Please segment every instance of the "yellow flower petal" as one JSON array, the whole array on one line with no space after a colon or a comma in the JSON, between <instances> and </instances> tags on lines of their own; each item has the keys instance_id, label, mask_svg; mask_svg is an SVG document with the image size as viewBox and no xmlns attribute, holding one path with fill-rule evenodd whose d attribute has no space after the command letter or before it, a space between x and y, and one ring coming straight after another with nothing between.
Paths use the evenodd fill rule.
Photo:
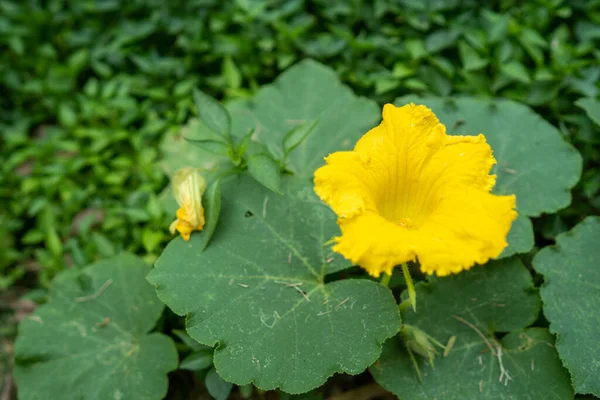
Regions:
<instances>
[{"instance_id":1,"label":"yellow flower petal","mask_svg":"<svg viewBox=\"0 0 600 400\"><path fill-rule=\"evenodd\" d=\"M495 161L484 136L448 136L444 127L429 108L412 104L400 108L387 104L383 111L383 122L362 137L351 152L338 152L326 157L327 164L315 171L315 192L336 212L342 233L333 249L364 268L373 276L379 276L381 272L391 273L393 266L418 259L424 272L441 276L459 272L498 256L506 246L506 236L516 215L514 196L497 196L489 193L495 182L495 176L488 174Z\"/></svg>"}]
</instances>

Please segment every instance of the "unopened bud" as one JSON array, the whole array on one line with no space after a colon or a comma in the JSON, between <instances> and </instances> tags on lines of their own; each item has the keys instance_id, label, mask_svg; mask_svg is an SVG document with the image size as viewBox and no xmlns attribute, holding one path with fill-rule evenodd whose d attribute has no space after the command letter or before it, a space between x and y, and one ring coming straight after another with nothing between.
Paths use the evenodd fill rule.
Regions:
<instances>
[{"instance_id":1,"label":"unopened bud","mask_svg":"<svg viewBox=\"0 0 600 400\"><path fill-rule=\"evenodd\" d=\"M438 343L434 340L422 330L414 326L408 325L404 325L400 332L408 349L413 352L427 359L433 367L434 358L439 354L434 345Z\"/></svg>"}]
</instances>

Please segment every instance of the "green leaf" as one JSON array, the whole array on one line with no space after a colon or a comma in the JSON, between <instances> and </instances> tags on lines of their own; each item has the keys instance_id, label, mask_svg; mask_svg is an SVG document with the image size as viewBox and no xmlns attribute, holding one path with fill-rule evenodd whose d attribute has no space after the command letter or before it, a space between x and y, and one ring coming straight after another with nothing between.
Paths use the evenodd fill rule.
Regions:
<instances>
[{"instance_id":1,"label":"green leaf","mask_svg":"<svg viewBox=\"0 0 600 400\"><path fill-rule=\"evenodd\" d=\"M392 72L393 77L398 79L402 79L415 74L415 69L410 67L406 64L401 62L396 62L394 65Z\"/></svg>"},{"instance_id":2,"label":"green leaf","mask_svg":"<svg viewBox=\"0 0 600 400\"><path fill-rule=\"evenodd\" d=\"M213 365L213 349L209 348L196 351L190 354L183 360L181 362L178 369L183 369L195 371L200 371L208 368Z\"/></svg>"},{"instance_id":3,"label":"green leaf","mask_svg":"<svg viewBox=\"0 0 600 400\"><path fill-rule=\"evenodd\" d=\"M482 9L482 15L485 20L485 27L487 30L488 35L488 40L492 43L496 43L501 41L506 38L508 31L508 27L510 16L508 13L497 14L487 9Z\"/></svg>"},{"instance_id":4,"label":"green leaf","mask_svg":"<svg viewBox=\"0 0 600 400\"><path fill-rule=\"evenodd\" d=\"M190 139L186 138L186 141L194 145L199 147L208 152L221 156L227 156L231 155L231 148L230 144L223 142L219 140L205 139Z\"/></svg>"},{"instance_id":5,"label":"green leaf","mask_svg":"<svg viewBox=\"0 0 600 400\"><path fill-rule=\"evenodd\" d=\"M283 139L283 148L286 155L292 151L307 139L307 138L315 129L319 121L317 120L309 120L294 128L287 132Z\"/></svg>"},{"instance_id":6,"label":"green leaf","mask_svg":"<svg viewBox=\"0 0 600 400\"><path fill-rule=\"evenodd\" d=\"M570 189L575 186L581 176L582 162L581 157L575 148L563 140L559 131L526 106L509 100L500 100L488 101L464 97L448 100L432 97L419 98L414 96L406 96L395 100L395 104L402 105L411 102L428 105L446 127L448 134L459 134L476 135L483 132L492 149L498 164L491 171L498 176L493 192L499 194L515 194L517 199L517 211L524 217L538 216L544 213L551 213L569 205L571 201ZM529 244L534 244L531 239L530 228L524 221L516 221L514 231L509 237L519 242L508 243L520 252L530 250Z\"/></svg>"},{"instance_id":7,"label":"green leaf","mask_svg":"<svg viewBox=\"0 0 600 400\"><path fill-rule=\"evenodd\" d=\"M530 219L520 213L512 225L507 238L508 245L498 258L510 257L515 254L526 253L532 249L534 245L534 230Z\"/></svg>"},{"instance_id":8,"label":"green leaf","mask_svg":"<svg viewBox=\"0 0 600 400\"><path fill-rule=\"evenodd\" d=\"M241 140L238 145L236 149L236 155L241 161L241 158L245 153L251 141L254 134L254 130L250 130Z\"/></svg>"},{"instance_id":9,"label":"green leaf","mask_svg":"<svg viewBox=\"0 0 600 400\"><path fill-rule=\"evenodd\" d=\"M488 60L480 57L476 50L475 50L465 41L459 41L458 45L459 53L465 71L473 71L478 70L484 67L488 64Z\"/></svg>"},{"instance_id":10,"label":"green leaf","mask_svg":"<svg viewBox=\"0 0 600 400\"><path fill-rule=\"evenodd\" d=\"M417 285L418 310L415 314L409 307L403 315L404 323L422 330L445 346L454 335L456 341L445 357L441 354L436 358L432 368L421 356L415 355L424 382L419 382L415 368L400 336L386 342L382 356L370 369L372 374L378 383L401 398L416 400L442 399L446 400L483 399L510 399L537 398L573 399L573 394L567 374L561 364L553 345L553 339L546 329L538 328L523 329L536 320L541 305L529 272L516 257L491 262L486 265L450 277L438 278ZM502 374L500 364L508 374Z\"/></svg>"},{"instance_id":11,"label":"green leaf","mask_svg":"<svg viewBox=\"0 0 600 400\"><path fill-rule=\"evenodd\" d=\"M77 116L75 112L71 106L65 103L61 103L59 107L58 112L58 118L61 124L68 127L73 127L77 122Z\"/></svg>"},{"instance_id":12,"label":"green leaf","mask_svg":"<svg viewBox=\"0 0 600 400\"><path fill-rule=\"evenodd\" d=\"M240 397L243 399L250 399L253 393L253 389L254 389L253 385L249 384L247 385L239 386L238 390L239 390ZM283 398L280 395L280 400Z\"/></svg>"},{"instance_id":13,"label":"green leaf","mask_svg":"<svg viewBox=\"0 0 600 400\"><path fill-rule=\"evenodd\" d=\"M122 254L113 258L99 262L79 271L71 270L59 275L53 283L48 303L40 307L22 322L16 344L15 378L19 388L19 398L24 400L56 398L101 399L161 399L166 395L168 382L166 374L177 367L177 352L171 339L159 333L149 333L162 313L164 307L145 278L150 268L133 255Z\"/></svg>"},{"instance_id":14,"label":"green leaf","mask_svg":"<svg viewBox=\"0 0 600 400\"><path fill-rule=\"evenodd\" d=\"M531 81L531 79L527 71L527 70L523 64L517 61L511 61L510 63L504 64L500 66L500 70L506 75L511 78L517 81L528 85Z\"/></svg>"},{"instance_id":15,"label":"green leaf","mask_svg":"<svg viewBox=\"0 0 600 400\"><path fill-rule=\"evenodd\" d=\"M455 29L448 30L439 30L428 35L425 41L425 48L429 54L438 52L453 45L456 41L460 35L460 31Z\"/></svg>"},{"instance_id":16,"label":"green leaf","mask_svg":"<svg viewBox=\"0 0 600 400\"><path fill-rule=\"evenodd\" d=\"M179 169L185 167L193 167L200 168L205 179L209 182L215 179L225 170L231 167L231 161L228 155L223 154L219 155L209 152L198 146L191 145L185 138L196 140L205 139L211 137L206 126L199 120L193 119L178 132L170 133L165 136L160 145L160 150L163 155L161 165L168 175L172 175Z\"/></svg>"},{"instance_id":17,"label":"green leaf","mask_svg":"<svg viewBox=\"0 0 600 400\"><path fill-rule=\"evenodd\" d=\"M46 246L55 257L60 257L63 252L63 247L62 242L56 231L56 229L52 228L47 232L46 237Z\"/></svg>"},{"instance_id":18,"label":"green leaf","mask_svg":"<svg viewBox=\"0 0 600 400\"><path fill-rule=\"evenodd\" d=\"M205 212L205 225L201 234L203 241L200 251L203 251L208 245L215 231L219 218L221 206L221 182L220 179L209 185L204 194L202 201Z\"/></svg>"},{"instance_id":19,"label":"green leaf","mask_svg":"<svg viewBox=\"0 0 600 400\"><path fill-rule=\"evenodd\" d=\"M598 125L600 125L600 101L593 98L581 98L575 102L575 105L583 109L587 113L588 117Z\"/></svg>"},{"instance_id":20,"label":"green leaf","mask_svg":"<svg viewBox=\"0 0 600 400\"><path fill-rule=\"evenodd\" d=\"M230 56L229 56L224 59L223 63L222 68L223 73L227 82L227 86L232 89L236 89L240 88L242 81L242 76L239 70Z\"/></svg>"},{"instance_id":21,"label":"green leaf","mask_svg":"<svg viewBox=\"0 0 600 400\"><path fill-rule=\"evenodd\" d=\"M216 400L225 400L228 398L233 386L231 383L225 381L219 376L214 368L210 369L205 378L205 384L208 391L212 398Z\"/></svg>"},{"instance_id":22,"label":"green leaf","mask_svg":"<svg viewBox=\"0 0 600 400\"><path fill-rule=\"evenodd\" d=\"M358 97L342 84L335 71L312 60L305 60L295 65L279 76L273 84L262 87L252 99L230 103L227 107L232 117L232 131L235 136L242 136L251 129L255 129L257 140L262 142L272 149L276 158L283 159L285 151L282 146L285 135L293 128L308 121L317 120L317 125L312 133L289 155L287 167L291 172L310 178L315 170L324 163L323 158L332 152L351 149L358 138L376 125L381 115L379 106L373 101Z\"/></svg>"},{"instance_id":23,"label":"green leaf","mask_svg":"<svg viewBox=\"0 0 600 400\"><path fill-rule=\"evenodd\" d=\"M116 252L114 246L106 236L100 233L96 232L92 232L91 235L92 242L96 245L98 252L104 257L109 257L114 256Z\"/></svg>"},{"instance_id":24,"label":"green leaf","mask_svg":"<svg viewBox=\"0 0 600 400\"><path fill-rule=\"evenodd\" d=\"M379 357L382 342L396 333L400 325L398 309L390 290L373 281L356 279L324 283L324 275L348 268L350 264L323 244L339 233L333 212L318 200L309 181L288 176L281 180L284 196L275 195L247 176L233 178L223 186L222 208L220 221L210 246L200 255L197 250L201 242L194 235L187 243L177 237L169 244L148 278L156 287L160 298L177 314L186 316L188 333L199 342L211 346L217 345L214 356L214 363L218 372L225 380L240 385L252 383L265 391L278 387L289 393L306 392L322 384L335 372L360 373Z\"/></svg>"},{"instance_id":25,"label":"green leaf","mask_svg":"<svg viewBox=\"0 0 600 400\"><path fill-rule=\"evenodd\" d=\"M424 57L427 53L425 46L423 41L419 39L409 39L403 42L408 52L413 60L418 60Z\"/></svg>"},{"instance_id":26,"label":"green leaf","mask_svg":"<svg viewBox=\"0 0 600 400\"><path fill-rule=\"evenodd\" d=\"M280 194L281 178L280 165L269 154L261 153L249 157L247 161L248 171L252 177L253 177L260 183L269 189Z\"/></svg>"},{"instance_id":27,"label":"green leaf","mask_svg":"<svg viewBox=\"0 0 600 400\"><path fill-rule=\"evenodd\" d=\"M212 347L203 345L199 343L193 339L188 335L186 331L182 330L177 330L175 329L171 331L174 334L181 340L184 345L188 347L194 352L199 350L203 350L212 349Z\"/></svg>"},{"instance_id":28,"label":"green leaf","mask_svg":"<svg viewBox=\"0 0 600 400\"><path fill-rule=\"evenodd\" d=\"M569 370L575 391L600 396L600 350L598 344L598 336L600 301L599 291L600 285L600 250L598 239L600 235L600 217L588 217L569 232L559 234L556 238L556 246L546 247L536 254L533 263L535 270L543 275L545 283L540 290L544 305L544 313L550 324L550 330L557 335L557 349L565 367Z\"/></svg>"},{"instance_id":29,"label":"green leaf","mask_svg":"<svg viewBox=\"0 0 600 400\"><path fill-rule=\"evenodd\" d=\"M200 118L206 125L210 129L214 132L226 137L231 133L231 118L227 110L218 101L196 88L193 92L194 101Z\"/></svg>"},{"instance_id":30,"label":"green leaf","mask_svg":"<svg viewBox=\"0 0 600 400\"><path fill-rule=\"evenodd\" d=\"M146 251L151 253L159 245L162 240L166 235L166 232L158 230L158 231L152 228L145 228L142 232L142 243Z\"/></svg>"}]
</instances>

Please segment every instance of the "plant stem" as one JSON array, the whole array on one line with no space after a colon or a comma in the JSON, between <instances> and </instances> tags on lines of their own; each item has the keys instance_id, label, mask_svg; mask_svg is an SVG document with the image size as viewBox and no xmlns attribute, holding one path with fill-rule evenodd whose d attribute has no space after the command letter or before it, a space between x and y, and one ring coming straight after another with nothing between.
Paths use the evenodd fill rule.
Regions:
<instances>
[{"instance_id":1,"label":"plant stem","mask_svg":"<svg viewBox=\"0 0 600 400\"><path fill-rule=\"evenodd\" d=\"M384 273L381 279L381 284L387 287L388 287L391 278L391 274Z\"/></svg>"},{"instance_id":2,"label":"plant stem","mask_svg":"<svg viewBox=\"0 0 600 400\"><path fill-rule=\"evenodd\" d=\"M405 280L407 287L411 306L412 306L414 312L416 312L416 293L414 285L406 262L402 264L402 269Z\"/></svg>"}]
</instances>

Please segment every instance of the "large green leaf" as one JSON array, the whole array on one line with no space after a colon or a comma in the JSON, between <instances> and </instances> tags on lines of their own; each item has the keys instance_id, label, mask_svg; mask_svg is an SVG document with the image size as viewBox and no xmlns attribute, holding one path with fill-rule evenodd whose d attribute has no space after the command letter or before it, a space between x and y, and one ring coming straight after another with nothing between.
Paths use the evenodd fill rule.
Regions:
<instances>
[{"instance_id":1,"label":"large green leaf","mask_svg":"<svg viewBox=\"0 0 600 400\"><path fill-rule=\"evenodd\" d=\"M227 106L232 118L232 131L234 135L240 136L254 128L256 139L266 144L282 160L284 152L283 143L286 134L293 128L312 120L318 121L315 129L288 157L287 168L296 174L311 177L315 170L324 163L323 158L332 152L352 149L356 140L376 124L380 118L380 109L375 102L354 95L352 91L341 83L335 71L312 60L305 60L286 70L272 85L263 86L251 100L244 100L232 103Z\"/></svg>"},{"instance_id":2,"label":"large green leaf","mask_svg":"<svg viewBox=\"0 0 600 400\"><path fill-rule=\"evenodd\" d=\"M167 391L167 373L177 368L177 352L171 339L159 333L149 333L162 313L164 306L157 297L152 286L144 279L150 268L138 258L128 254L123 254L110 259L99 262L81 271L68 271L58 276L53 283L49 301L21 323L16 344L16 359L15 376L19 391L19 398L24 400L43 399L162 399Z\"/></svg>"},{"instance_id":3,"label":"large green leaf","mask_svg":"<svg viewBox=\"0 0 600 400\"><path fill-rule=\"evenodd\" d=\"M571 190L580 178L582 167L582 159L576 149L562 139L559 131L526 106L510 100L496 99L492 101L468 98L445 99L434 97L405 96L395 100L395 105L403 105L412 102L426 105L434 111L442 123L446 125L448 134L476 135L483 133L493 150L497 163L492 172L497 175L497 182L493 192L499 194L516 194L518 214L527 217L538 216L544 213L551 213L569 205L571 201ZM505 251L504 256L516 253L529 251L533 245L533 230L531 224L524 221L514 222L509 239L509 248Z\"/></svg>"},{"instance_id":4,"label":"large green leaf","mask_svg":"<svg viewBox=\"0 0 600 400\"><path fill-rule=\"evenodd\" d=\"M269 390L278 387L289 393L305 392L320 385L335 372L360 373L380 356L382 342L396 333L400 325L399 313L391 291L378 283L360 279L339 281L325 284L324 275L347 268L350 264L323 244L339 233L333 213L317 199L308 180L288 176L282 179L283 196L273 193L249 177L235 177L223 185L221 217L210 246L200 254L201 241L194 234L188 243L176 237L167 247L148 278L156 287L160 298L177 314L187 315L187 332L201 343L212 346L218 344L214 356L214 363L218 373L227 381L242 385L252 382L261 389Z\"/></svg>"},{"instance_id":5,"label":"large green leaf","mask_svg":"<svg viewBox=\"0 0 600 400\"><path fill-rule=\"evenodd\" d=\"M420 383L409 355L399 337L386 342L381 358L371 367L371 371L378 383L401 399L414 400L442 399L446 400L483 399L573 399L573 393L567 373L562 366L553 345L553 338L546 329L536 328L523 329L535 321L540 307L540 299L534 288L530 274L516 257L494 261L455 276L433 279L429 282L417 285L418 310L416 314L409 308L402 317L406 324L418 327L445 345L451 336L456 336L456 342L446 357L437 357L434 369L418 357L419 366L424 380ZM500 364L508 374L501 374ZM510 333L502 337L503 331Z\"/></svg>"},{"instance_id":6,"label":"large green leaf","mask_svg":"<svg viewBox=\"0 0 600 400\"><path fill-rule=\"evenodd\" d=\"M546 247L535 256L533 263L535 270L544 275L545 283L542 287L541 294L544 305L544 314L549 321L551 331L557 334L557 349L564 364L570 372L575 390L580 393L590 393L600 397L600 348L598 335L600 330L600 218L596 217L589 217L570 231L556 236L556 246Z\"/></svg>"}]
</instances>

